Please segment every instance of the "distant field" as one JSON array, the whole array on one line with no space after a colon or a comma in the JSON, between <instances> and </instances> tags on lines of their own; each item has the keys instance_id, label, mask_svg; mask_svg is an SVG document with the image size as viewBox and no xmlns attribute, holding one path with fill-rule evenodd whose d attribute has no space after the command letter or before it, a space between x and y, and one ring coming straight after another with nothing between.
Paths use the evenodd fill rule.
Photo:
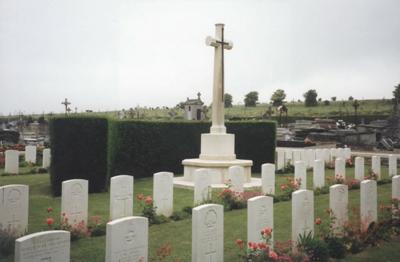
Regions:
<instances>
[{"instance_id":1,"label":"distant field","mask_svg":"<svg viewBox=\"0 0 400 262\"><path fill-rule=\"evenodd\" d=\"M289 121L293 121L294 119L309 118L314 118L318 117L323 118L337 118L352 119L354 115L353 101L338 101L334 102L330 101L330 105L325 105L321 101L318 106L312 107L305 107L303 102L291 102L286 104L288 108L288 115ZM360 100L359 102L358 115L370 119L388 117L392 112L394 107L390 99L380 99L378 100ZM173 119L183 119L184 113L183 109L149 108L145 107L143 108L135 109L133 113L130 113L126 108L125 115L127 119L158 119L162 120ZM261 119L265 112L268 110L269 104L259 104L255 107L246 107L242 105L235 105L231 108L226 108L225 111L226 119L231 119L252 118ZM112 111L114 112L97 112L87 114L89 115L96 115L107 116L113 118L118 118L118 112ZM272 118L276 119L280 114L272 107ZM172 109L175 113L175 116L171 117L169 113ZM206 115L209 119L211 116L211 108ZM81 116L87 113L79 113ZM40 117L38 115L34 117Z\"/></svg>"}]
</instances>

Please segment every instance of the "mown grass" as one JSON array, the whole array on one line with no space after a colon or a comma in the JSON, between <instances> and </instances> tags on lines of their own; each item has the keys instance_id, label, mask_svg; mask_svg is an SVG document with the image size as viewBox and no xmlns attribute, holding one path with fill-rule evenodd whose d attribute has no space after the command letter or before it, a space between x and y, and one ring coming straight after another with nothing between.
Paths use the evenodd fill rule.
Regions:
<instances>
[{"instance_id":1,"label":"mown grass","mask_svg":"<svg viewBox=\"0 0 400 262\"><path fill-rule=\"evenodd\" d=\"M34 174L36 175L0 176L0 185L13 184L25 184L30 185L29 233L46 230L45 220L48 215L46 209L50 206L54 208L53 217L59 216L60 208L60 197L52 197L48 174ZM173 221L159 225L152 225L149 230L149 252L151 261L155 261L157 251L162 245L169 244L173 247L172 255L166 261L170 261L174 258L178 258L182 261L191 261L191 218L179 221ZM238 261L237 249L234 243L237 238L246 239L247 231L247 209L224 212L224 249L225 261ZM104 261L105 251L105 236L80 239L71 244L71 261ZM397 261L400 254L400 242L384 243L380 248L369 249L362 253L354 256L348 256L345 261L378 261ZM291 201L274 203L274 238L278 241L284 241L290 239L291 225ZM100 215L104 220L108 220L109 204L109 193L89 194L89 216ZM184 206L193 206L193 192L189 190L174 188L174 211L180 211ZM328 218L326 211L329 205L328 195L317 195L315 199L315 217L320 217L324 220ZM146 178L135 181L134 191L135 195L141 193L148 195L152 195L152 178ZM391 198L391 183L378 186L378 202L388 204ZM359 190L350 190L349 195L350 210L359 208ZM276 192L280 193L279 187L282 183L286 183L286 178L294 174L277 175ZM136 198L133 209L134 215L140 215L140 210ZM312 188L312 171L308 171L307 187ZM348 168L346 176L350 178L354 176L354 168ZM326 177L333 177L333 170L326 170ZM383 166L382 171L383 178L387 177L387 168ZM9 256L0 261L13 261L13 257Z\"/></svg>"}]
</instances>

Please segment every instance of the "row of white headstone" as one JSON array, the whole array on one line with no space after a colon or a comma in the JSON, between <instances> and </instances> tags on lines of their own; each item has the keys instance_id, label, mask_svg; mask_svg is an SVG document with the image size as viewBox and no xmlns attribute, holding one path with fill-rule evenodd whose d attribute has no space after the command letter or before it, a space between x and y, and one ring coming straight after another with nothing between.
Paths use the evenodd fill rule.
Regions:
<instances>
[{"instance_id":1,"label":"row of white headstone","mask_svg":"<svg viewBox=\"0 0 400 262\"><path fill-rule=\"evenodd\" d=\"M305 161L307 169L313 167L314 160L320 159L328 163L333 161L337 158L341 158L347 160L351 158L351 149L347 147L343 148L328 148L306 149L294 149L276 148L276 166L277 170L284 169L287 164L289 163L293 164L297 161Z\"/></svg>"},{"instance_id":2,"label":"row of white headstone","mask_svg":"<svg viewBox=\"0 0 400 262\"><path fill-rule=\"evenodd\" d=\"M6 173L13 174L18 174L19 172L19 161L20 151L14 150L6 150L5 153L5 168L4 172ZM37 150L36 146L26 146L25 149L25 154L24 152L26 162L36 164L37 162ZM50 165L51 154L50 149L47 148L43 150L42 167L47 169Z\"/></svg>"},{"instance_id":3,"label":"row of white headstone","mask_svg":"<svg viewBox=\"0 0 400 262\"><path fill-rule=\"evenodd\" d=\"M123 218L117 219L107 223L106 238L106 261L148 261L148 218L130 216ZM222 205L214 204L206 204L193 208L192 216L192 262L200 262L209 261L222 262L224 258L223 248L224 244L223 231L224 214ZM65 231L46 231L25 236L16 240L15 254L16 262L39 261L46 259L53 261L67 262L70 258L70 233ZM314 191L301 189L292 193L292 241L295 245L301 235L314 232ZM274 229L273 212L273 198L269 196L258 196L248 200L247 237L248 242L262 242L261 229L268 227ZM360 203L360 214L361 224L364 231L369 224L377 220L377 183L373 180L366 180L361 182ZM336 232L340 232L348 219L348 189L346 185L334 185L330 187L329 206L331 213L335 218L333 228ZM392 198L400 198L400 176L393 176L392 181ZM271 240L273 241L273 234Z\"/></svg>"}]
</instances>

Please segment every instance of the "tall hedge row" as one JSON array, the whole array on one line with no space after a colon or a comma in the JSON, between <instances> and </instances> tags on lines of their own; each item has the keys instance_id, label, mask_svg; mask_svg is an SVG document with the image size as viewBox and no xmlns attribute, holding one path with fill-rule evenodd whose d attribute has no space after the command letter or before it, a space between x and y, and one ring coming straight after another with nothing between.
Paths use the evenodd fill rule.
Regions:
<instances>
[{"instance_id":1,"label":"tall hedge row","mask_svg":"<svg viewBox=\"0 0 400 262\"><path fill-rule=\"evenodd\" d=\"M107 149L108 127L108 119L99 117L58 117L50 120L49 127L52 160L50 168L50 177L53 195L61 195L61 185L63 181L71 179L85 179L89 180L89 192L101 192L107 190Z\"/></svg>"},{"instance_id":2,"label":"tall hedge row","mask_svg":"<svg viewBox=\"0 0 400 262\"><path fill-rule=\"evenodd\" d=\"M128 121L111 121L110 125L109 134L108 170L109 176L114 176L120 174L130 174L136 177L143 177L152 176L153 172L164 171L169 171L180 174L183 174L182 160L188 158L198 158L200 151L200 137L202 133L209 133L210 123L206 122L170 122ZM253 160L253 172L259 172L262 163L274 161L276 124L272 122L265 121L261 122L249 121L241 122L230 122L226 123L228 132L235 134L235 149L237 158L248 159Z\"/></svg>"}]
</instances>

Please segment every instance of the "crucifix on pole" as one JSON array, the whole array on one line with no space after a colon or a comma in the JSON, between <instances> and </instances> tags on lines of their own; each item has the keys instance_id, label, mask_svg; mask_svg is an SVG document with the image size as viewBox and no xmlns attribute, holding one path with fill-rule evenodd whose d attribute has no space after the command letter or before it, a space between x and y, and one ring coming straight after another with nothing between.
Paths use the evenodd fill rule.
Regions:
<instances>
[{"instance_id":1,"label":"crucifix on pole","mask_svg":"<svg viewBox=\"0 0 400 262\"><path fill-rule=\"evenodd\" d=\"M63 104L65 107L65 114L67 114L70 110L68 107L68 105L72 104L67 100L67 98L65 98L65 100L60 104Z\"/></svg>"},{"instance_id":2,"label":"crucifix on pole","mask_svg":"<svg viewBox=\"0 0 400 262\"><path fill-rule=\"evenodd\" d=\"M212 120L211 133L226 133L226 128L224 124L224 49L230 50L233 46L233 43L224 39L224 24L216 24L216 29L215 38L211 37L210 36L206 38L206 44L215 48L214 65L214 74L213 91L212 114Z\"/></svg>"}]
</instances>

